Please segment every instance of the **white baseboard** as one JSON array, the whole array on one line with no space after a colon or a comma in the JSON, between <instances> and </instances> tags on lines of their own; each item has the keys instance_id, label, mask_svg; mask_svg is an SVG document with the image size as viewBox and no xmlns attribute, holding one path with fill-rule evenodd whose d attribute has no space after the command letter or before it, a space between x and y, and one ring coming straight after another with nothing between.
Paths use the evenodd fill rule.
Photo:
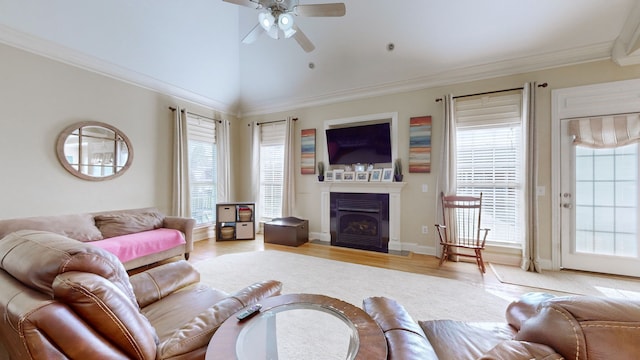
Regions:
<instances>
[{"instance_id":1,"label":"white baseboard","mask_svg":"<svg viewBox=\"0 0 640 360\"><path fill-rule=\"evenodd\" d=\"M402 243L399 241L397 241L389 240L388 247L389 250L394 251L401 251L402 249Z\"/></svg>"},{"instance_id":2,"label":"white baseboard","mask_svg":"<svg viewBox=\"0 0 640 360\"><path fill-rule=\"evenodd\" d=\"M324 242L330 243L330 234L326 233L316 232L310 232L309 235L309 239L312 240L316 240Z\"/></svg>"},{"instance_id":3,"label":"white baseboard","mask_svg":"<svg viewBox=\"0 0 640 360\"><path fill-rule=\"evenodd\" d=\"M494 247L487 248L483 253L484 261L499 264L515 266L520 266L522 260L520 249ZM427 246L414 243L405 243L398 241L390 241L389 246L389 250L398 251L407 251L419 254L435 256L438 256L438 249L433 246ZM311 240L312 239L329 244L330 242L330 234L325 234L318 232L311 232L309 235ZM549 270L553 270L551 260L543 259L539 259L538 262L542 269Z\"/></svg>"},{"instance_id":4,"label":"white baseboard","mask_svg":"<svg viewBox=\"0 0 640 360\"><path fill-rule=\"evenodd\" d=\"M437 251L435 247L431 246L418 245L417 243L402 243L402 247L401 250L406 251L408 251L419 254L430 255L435 256Z\"/></svg>"},{"instance_id":5,"label":"white baseboard","mask_svg":"<svg viewBox=\"0 0 640 360\"><path fill-rule=\"evenodd\" d=\"M193 231L192 237L194 242L196 241L200 241L205 240L211 238L215 238L215 230L213 226L207 226L203 227L195 228Z\"/></svg>"}]
</instances>

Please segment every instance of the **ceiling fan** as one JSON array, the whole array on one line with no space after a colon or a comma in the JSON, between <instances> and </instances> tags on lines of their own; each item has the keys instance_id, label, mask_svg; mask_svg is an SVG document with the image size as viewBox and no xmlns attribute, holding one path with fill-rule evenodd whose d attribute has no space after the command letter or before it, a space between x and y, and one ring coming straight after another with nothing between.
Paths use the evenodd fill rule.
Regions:
<instances>
[{"instance_id":1,"label":"ceiling fan","mask_svg":"<svg viewBox=\"0 0 640 360\"><path fill-rule=\"evenodd\" d=\"M337 17L344 16L346 12L346 8L344 3L335 3L317 4L299 5L297 0L222 0L229 3L261 10L258 15L258 24L243 38L242 42L247 44L252 43L261 35L265 33L273 39L278 39L283 36L285 38L293 37L306 52L310 52L314 50L315 46L294 22L294 15L298 16L315 17Z\"/></svg>"}]
</instances>

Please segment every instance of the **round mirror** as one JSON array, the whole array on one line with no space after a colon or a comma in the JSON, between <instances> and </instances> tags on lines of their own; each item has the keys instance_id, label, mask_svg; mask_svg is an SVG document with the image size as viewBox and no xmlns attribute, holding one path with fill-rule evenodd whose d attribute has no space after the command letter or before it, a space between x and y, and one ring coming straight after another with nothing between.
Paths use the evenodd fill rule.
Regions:
<instances>
[{"instance_id":1,"label":"round mirror","mask_svg":"<svg viewBox=\"0 0 640 360\"><path fill-rule=\"evenodd\" d=\"M87 180L101 181L117 177L130 167L133 157L133 149L129 140L121 131L110 125L100 122L86 121L73 124L62 131L57 140L56 149L58 158L63 167L77 177Z\"/></svg>"}]
</instances>

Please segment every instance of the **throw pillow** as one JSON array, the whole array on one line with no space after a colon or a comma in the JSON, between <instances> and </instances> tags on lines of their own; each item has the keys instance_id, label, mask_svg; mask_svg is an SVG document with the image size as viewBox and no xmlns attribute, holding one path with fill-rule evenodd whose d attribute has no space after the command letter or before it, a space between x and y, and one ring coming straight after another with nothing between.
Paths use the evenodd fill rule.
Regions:
<instances>
[{"instance_id":1,"label":"throw pillow","mask_svg":"<svg viewBox=\"0 0 640 360\"><path fill-rule=\"evenodd\" d=\"M87 213L78 214L47 216L0 220L0 239L5 236L13 232L21 230L31 230L46 231L58 234L80 241L85 242L99 240L103 239L103 235L95 225L94 220L92 215Z\"/></svg>"},{"instance_id":2,"label":"throw pillow","mask_svg":"<svg viewBox=\"0 0 640 360\"><path fill-rule=\"evenodd\" d=\"M102 234L104 238L108 238L145 231L153 230L162 227L164 216L159 211L150 210L141 212L118 213L95 215L95 221L96 225Z\"/></svg>"}]
</instances>

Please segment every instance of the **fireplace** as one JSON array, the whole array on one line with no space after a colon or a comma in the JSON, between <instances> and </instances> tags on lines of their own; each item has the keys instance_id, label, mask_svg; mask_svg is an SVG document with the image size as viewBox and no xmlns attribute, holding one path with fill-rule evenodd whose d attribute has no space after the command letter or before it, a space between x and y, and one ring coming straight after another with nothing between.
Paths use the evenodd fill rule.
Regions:
<instances>
[{"instance_id":1,"label":"fireplace","mask_svg":"<svg viewBox=\"0 0 640 360\"><path fill-rule=\"evenodd\" d=\"M406 183L402 182L370 182L348 181L325 181L318 183L321 190L320 206L321 210L321 229L320 233L310 233L311 236L329 244L334 239L336 234L335 221L335 204L331 205L331 196L335 193L346 193L358 195L376 195L383 194L388 201L388 205L382 220L383 231L385 231L383 238L388 237L387 247L389 252L394 251L403 251L403 245L400 238L401 234L401 192Z\"/></svg>"},{"instance_id":2,"label":"fireplace","mask_svg":"<svg viewBox=\"0 0 640 360\"><path fill-rule=\"evenodd\" d=\"M330 223L331 245L375 251L388 253L389 247L389 194L369 193L348 193L330 192Z\"/></svg>"}]
</instances>

